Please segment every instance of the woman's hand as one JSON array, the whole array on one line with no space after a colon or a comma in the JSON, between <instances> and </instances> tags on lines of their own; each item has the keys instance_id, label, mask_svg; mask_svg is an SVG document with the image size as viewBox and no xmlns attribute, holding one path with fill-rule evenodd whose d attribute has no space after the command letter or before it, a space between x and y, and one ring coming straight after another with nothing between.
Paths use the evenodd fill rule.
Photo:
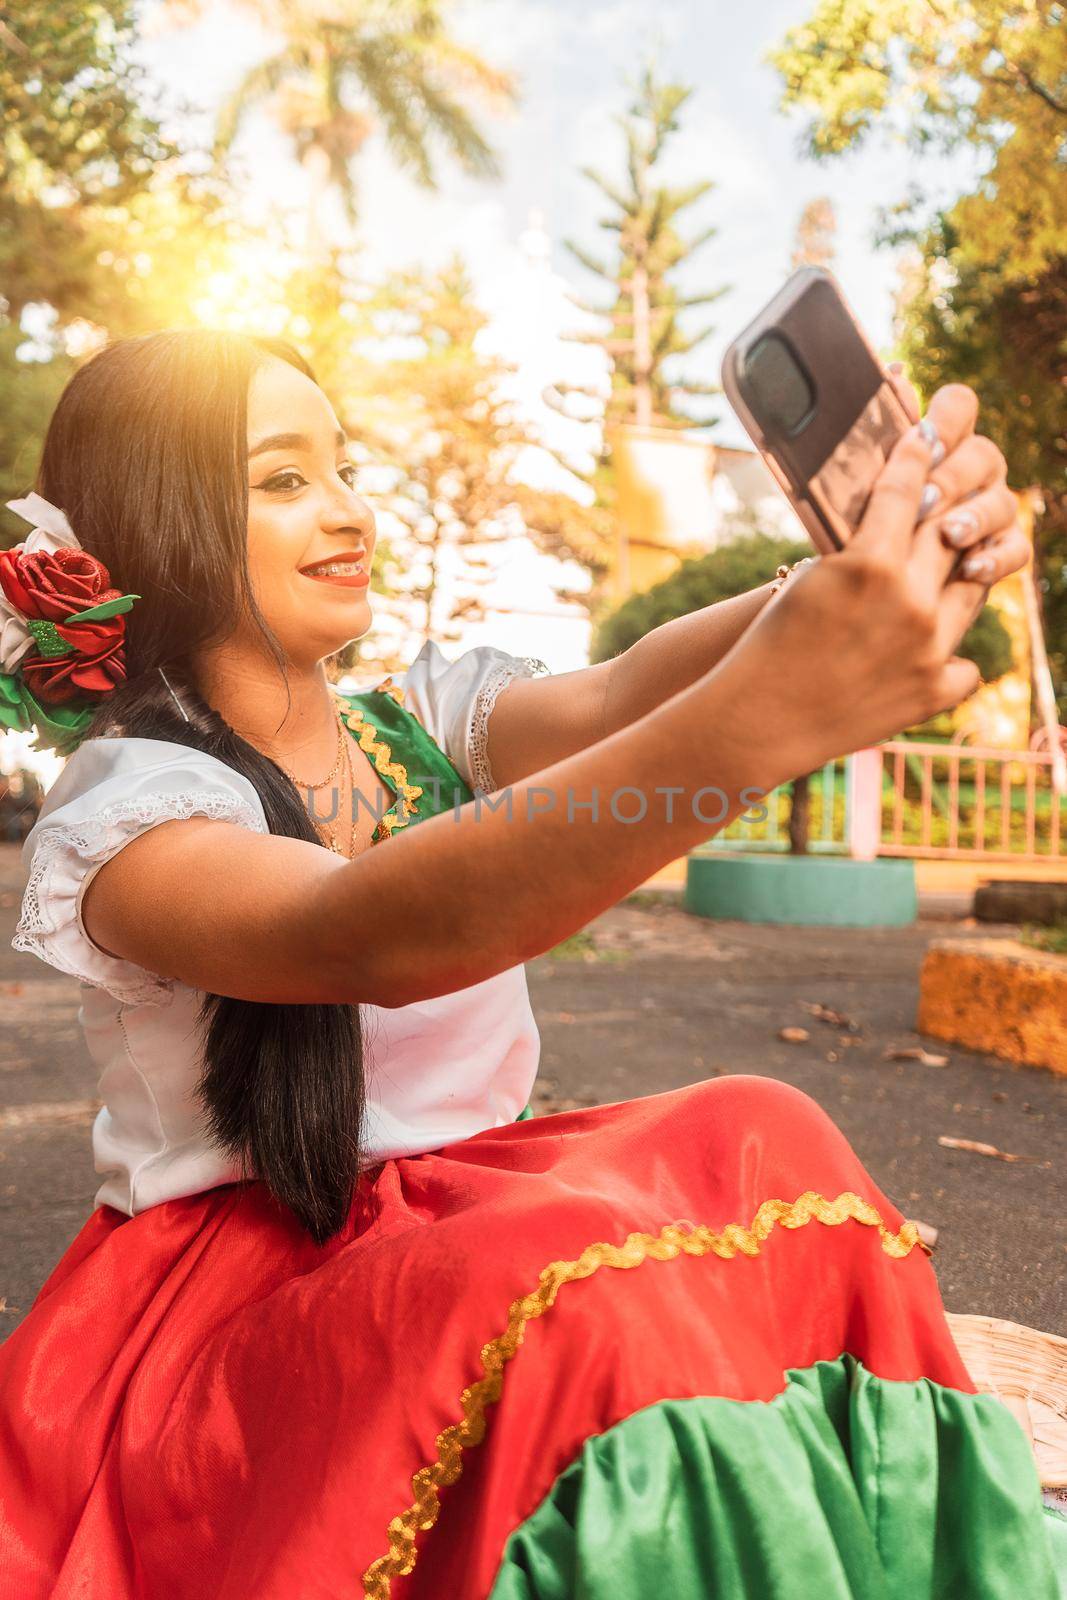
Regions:
<instances>
[{"instance_id":1,"label":"woman's hand","mask_svg":"<svg viewBox=\"0 0 1067 1600\"><path fill-rule=\"evenodd\" d=\"M981 552L992 556L997 577L1024 565L1029 544L1015 523L1015 500L1006 487L1005 459L988 438L974 434L978 400L970 388L950 384L933 395L924 423L914 425L897 444L878 479L861 526L846 548L797 573L760 615L716 672L734 682L740 728L746 723L773 752L778 782L821 766L826 760L876 743L959 703L979 685L978 668L954 654L962 637L984 603L992 577L984 571L978 579L955 571L960 551L942 531L964 507L978 519L977 538L996 541Z\"/></svg>"},{"instance_id":2,"label":"woman's hand","mask_svg":"<svg viewBox=\"0 0 1067 1600\"><path fill-rule=\"evenodd\" d=\"M1017 502L1005 482L1003 457L999 453L999 477L986 488L976 491L966 503L953 505L947 493L935 509L941 536L952 549L968 552L957 568L963 577L975 579L988 587L1026 563L1030 547L1017 522ZM895 362L888 369L891 383L913 423L919 422L921 412L918 393L903 373L903 363ZM962 385L955 385L938 392L945 394L949 388L959 391L961 414L964 394L970 397L971 424L960 436L957 448L973 434L978 412L977 397ZM943 491L951 489L951 475L946 485L934 471L933 479ZM982 448L990 442L983 440Z\"/></svg>"}]
</instances>

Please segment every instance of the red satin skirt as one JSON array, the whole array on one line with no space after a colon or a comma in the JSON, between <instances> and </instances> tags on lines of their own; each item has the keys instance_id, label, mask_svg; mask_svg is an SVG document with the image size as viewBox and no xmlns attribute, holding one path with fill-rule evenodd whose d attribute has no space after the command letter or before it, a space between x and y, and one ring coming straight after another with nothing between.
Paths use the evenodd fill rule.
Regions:
<instances>
[{"instance_id":1,"label":"red satin skirt","mask_svg":"<svg viewBox=\"0 0 1067 1600\"><path fill-rule=\"evenodd\" d=\"M6 1600L327 1600L368 1595L404 1600L482 1600L492 1589L505 1544L593 1436L663 1399L704 1396L767 1401L782 1391L785 1371L853 1353L871 1375L974 1391L948 1331L932 1269L913 1227L873 1182L833 1121L805 1094L774 1079L736 1075L625 1103L517 1122L430 1154L389 1161L364 1175L343 1232L320 1249L258 1184L232 1185L159 1205L133 1218L98 1208L73 1241L0 1356L0 1596Z\"/></svg>"}]
</instances>

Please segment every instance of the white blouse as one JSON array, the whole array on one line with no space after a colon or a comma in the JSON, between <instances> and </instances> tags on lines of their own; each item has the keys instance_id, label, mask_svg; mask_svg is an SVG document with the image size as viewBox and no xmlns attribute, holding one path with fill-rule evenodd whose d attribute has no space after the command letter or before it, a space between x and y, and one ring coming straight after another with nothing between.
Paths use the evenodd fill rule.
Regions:
<instances>
[{"instance_id":1,"label":"white blouse","mask_svg":"<svg viewBox=\"0 0 1067 1600\"><path fill-rule=\"evenodd\" d=\"M97 870L131 840L158 823L197 814L227 820L261 833L269 831L258 792L248 780L217 758L171 741L136 738L86 740L67 761L22 849L29 876L13 948L30 953L81 981L81 1022L103 1100L92 1134L95 1169L106 1177L95 1199L131 1216L163 1201L235 1181L240 1172L208 1138L195 1088L204 1062L194 1027L203 992L112 956L93 944L81 921L81 898ZM393 1008L361 1005L367 1090L366 1150L372 1161L428 1151L515 1120L527 1103L537 1071L540 1042L521 965L460 991ZM407 672L393 675L405 702L473 789L494 790L485 735L496 696L512 678L547 671L542 662L479 645L452 662L428 639Z\"/></svg>"}]
</instances>

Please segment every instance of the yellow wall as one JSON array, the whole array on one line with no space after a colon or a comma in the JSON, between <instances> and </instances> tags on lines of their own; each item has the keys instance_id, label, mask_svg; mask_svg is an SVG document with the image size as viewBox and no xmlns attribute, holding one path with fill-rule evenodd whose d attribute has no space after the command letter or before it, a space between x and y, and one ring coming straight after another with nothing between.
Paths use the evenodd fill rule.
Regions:
<instances>
[{"instance_id":1,"label":"yellow wall","mask_svg":"<svg viewBox=\"0 0 1067 1600\"><path fill-rule=\"evenodd\" d=\"M686 557L704 554L713 545L718 518L710 487L716 450L709 443L664 429L615 426L609 434L616 484L619 523L617 556L612 581L613 596L618 602L635 592L642 592L672 574Z\"/></svg>"}]
</instances>

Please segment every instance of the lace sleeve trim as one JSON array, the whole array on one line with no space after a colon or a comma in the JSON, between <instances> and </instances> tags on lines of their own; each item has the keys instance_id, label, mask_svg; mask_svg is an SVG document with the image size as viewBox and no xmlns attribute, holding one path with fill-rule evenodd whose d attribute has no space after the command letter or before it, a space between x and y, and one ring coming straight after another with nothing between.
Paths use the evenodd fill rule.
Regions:
<instances>
[{"instance_id":1,"label":"lace sleeve trim","mask_svg":"<svg viewBox=\"0 0 1067 1600\"><path fill-rule=\"evenodd\" d=\"M171 794L158 794L115 802L80 823L45 828L33 855L17 929L10 946L17 951L33 954L53 967L133 1005L145 1000L161 1000L173 991L175 982L107 954L89 943L90 958L83 966L71 960L54 937L62 928L76 925L77 884L53 883L55 867L70 853L81 863L103 862L133 833L166 820L186 819L197 813L218 820L237 822L260 834L269 831L262 815L248 802L233 794L204 789Z\"/></svg>"},{"instance_id":2,"label":"lace sleeve trim","mask_svg":"<svg viewBox=\"0 0 1067 1600\"><path fill-rule=\"evenodd\" d=\"M550 670L541 659L530 657L512 657L496 664L485 679L477 694L472 713L469 741L472 787L475 791L494 792L497 787L488 758L488 728L490 715L503 688L515 678L548 675Z\"/></svg>"}]
</instances>

